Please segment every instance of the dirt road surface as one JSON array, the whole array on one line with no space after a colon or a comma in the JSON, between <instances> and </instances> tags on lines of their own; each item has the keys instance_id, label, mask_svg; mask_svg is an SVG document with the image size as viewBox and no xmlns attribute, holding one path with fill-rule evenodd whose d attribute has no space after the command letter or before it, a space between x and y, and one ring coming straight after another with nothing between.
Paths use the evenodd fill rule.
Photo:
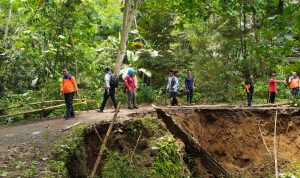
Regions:
<instances>
[{"instance_id":1,"label":"dirt road surface","mask_svg":"<svg viewBox=\"0 0 300 178\"><path fill-rule=\"evenodd\" d=\"M45 144L46 142L53 141L57 138L63 133L63 129L76 123L81 122L85 125L91 125L103 121L107 121L111 120L114 114L112 109L106 109L103 113L99 113L94 110L90 111L86 111L78 113L75 118L70 119L66 120L63 118L59 118L55 119L23 124L12 125L8 126L0 126L0 153L8 149L19 146L23 144L29 144L34 142L40 144ZM124 120L128 119L130 115L134 115L136 113L145 113L150 112L155 110L150 106L145 106L135 110L121 109L118 115L118 120Z\"/></svg>"}]
</instances>

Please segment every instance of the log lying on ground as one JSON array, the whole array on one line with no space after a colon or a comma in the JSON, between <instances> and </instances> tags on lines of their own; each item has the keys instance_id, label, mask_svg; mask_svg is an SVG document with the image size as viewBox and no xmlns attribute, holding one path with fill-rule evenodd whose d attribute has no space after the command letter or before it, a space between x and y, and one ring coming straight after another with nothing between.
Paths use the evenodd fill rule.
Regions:
<instances>
[{"instance_id":1,"label":"log lying on ground","mask_svg":"<svg viewBox=\"0 0 300 178\"><path fill-rule=\"evenodd\" d=\"M43 101L30 103L26 103L17 105L4 108L0 108L0 110L5 110L17 108L27 106L42 104L51 103L61 102L65 102L65 100L52 100L48 101ZM75 99L72 101L88 101L90 100L80 99Z\"/></svg>"},{"instance_id":2,"label":"log lying on ground","mask_svg":"<svg viewBox=\"0 0 300 178\"><path fill-rule=\"evenodd\" d=\"M173 135L181 140L185 145L185 151L192 157L199 159L205 168L213 174L214 176L219 177L230 177L230 175L213 157L189 134L176 123L172 118L172 117L165 113L162 109L157 107L153 105L153 106L156 110L158 117L162 119L162 120L165 124L167 128Z\"/></svg>"},{"instance_id":3,"label":"log lying on ground","mask_svg":"<svg viewBox=\"0 0 300 178\"><path fill-rule=\"evenodd\" d=\"M0 119L4 118L11 117L19 115L27 114L31 114L39 112L51 110L56 109L61 107L65 107L67 105L63 104L58 105L54 106L53 106L40 109L32 110L33 111L28 111L17 113L12 114L8 115L2 115L1 114ZM85 102L78 102L81 103L87 103Z\"/></svg>"}]
</instances>

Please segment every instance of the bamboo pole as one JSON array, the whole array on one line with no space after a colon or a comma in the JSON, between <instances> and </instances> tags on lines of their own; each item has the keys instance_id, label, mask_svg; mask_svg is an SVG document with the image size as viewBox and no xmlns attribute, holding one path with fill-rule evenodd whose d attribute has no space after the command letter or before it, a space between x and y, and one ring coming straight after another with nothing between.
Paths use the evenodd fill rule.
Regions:
<instances>
[{"instance_id":1,"label":"bamboo pole","mask_svg":"<svg viewBox=\"0 0 300 178\"><path fill-rule=\"evenodd\" d=\"M6 110L16 108L27 106L31 105L35 105L47 103L63 102L65 102L65 100L51 100L49 101L34 102L32 103L22 104L14 106L4 108L0 108L0 110ZM79 99L75 99L72 101L93 101L91 100Z\"/></svg>"},{"instance_id":2,"label":"bamboo pole","mask_svg":"<svg viewBox=\"0 0 300 178\"><path fill-rule=\"evenodd\" d=\"M133 158L134 155L138 144L142 134L142 131L140 131L140 134L138 138L135 146L132 154L131 153L130 164L131 166Z\"/></svg>"},{"instance_id":3,"label":"bamboo pole","mask_svg":"<svg viewBox=\"0 0 300 178\"><path fill-rule=\"evenodd\" d=\"M0 119L8 117L12 117L14 116L26 114L30 114L38 112L41 112L54 109L59 108L63 106L65 106L65 104L61 104L59 105L53 106L45 108L39 109L36 110L23 112L11 114L9 115L4 115L0 116ZM82 103L87 103L85 102L79 102Z\"/></svg>"},{"instance_id":4,"label":"bamboo pole","mask_svg":"<svg viewBox=\"0 0 300 178\"><path fill-rule=\"evenodd\" d=\"M116 121L119 110L121 106L121 102L119 102L115 113L108 129L106 135L104 139L101 147L99 151L98 156L94 165L94 167L90 177L93 178L94 178L96 172L101 159L103 153L107 143L108 139L109 136L111 132L115 121Z\"/></svg>"},{"instance_id":5,"label":"bamboo pole","mask_svg":"<svg viewBox=\"0 0 300 178\"><path fill-rule=\"evenodd\" d=\"M278 111L276 108L276 113L275 117L274 121L275 119L274 134L274 152L275 168L275 174L276 178L278 178L279 177L278 172L278 150L277 145L278 147L277 142L277 137L276 139L277 131L277 117Z\"/></svg>"},{"instance_id":6,"label":"bamboo pole","mask_svg":"<svg viewBox=\"0 0 300 178\"><path fill-rule=\"evenodd\" d=\"M29 111L17 113L12 114L8 115L0 116L0 119L8 117L12 117L14 116L26 114L30 114L38 112L45 111L57 108L64 106L66 105L64 104L60 104L62 105L58 105L45 108L41 109L33 110L34 111Z\"/></svg>"},{"instance_id":7,"label":"bamboo pole","mask_svg":"<svg viewBox=\"0 0 300 178\"><path fill-rule=\"evenodd\" d=\"M260 124L258 124L258 126L262 140L263 140L263 143L266 149L266 150L269 154L272 159L272 155L268 148L268 147L262 134L261 127L260 129Z\"/></svg>"}]
</instances>

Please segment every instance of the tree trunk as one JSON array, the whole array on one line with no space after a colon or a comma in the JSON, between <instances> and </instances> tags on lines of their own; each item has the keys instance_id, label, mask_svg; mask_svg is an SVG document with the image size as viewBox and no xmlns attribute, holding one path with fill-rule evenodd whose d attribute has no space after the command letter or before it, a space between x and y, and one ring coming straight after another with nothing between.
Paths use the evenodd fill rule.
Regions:
<instances>
[{"instance_id":1,"label":"tree trunk","mask_svg":"<svg viewBox=\"0 0 300 178\"><path fill-rule=\"evenodd\" d=\"M124 57L126 49L126 44L128 39L128 35L132 25L134 18L136 15L137 11L141 4L141 0L134 0L133 5L131 4L131 0L125 0L125 4L123 16L123 26L121 35L121 39L118 51L117 52L117 57L114 72L114 74L119 75Z\"/></svg>"},{"instance_id":2,"label":"tree trunk","mask_svg":"<svg viewBox=\"0 0 300 178\"><path fill-rule=\"evenodd\" d=\"M10 22L12 14L12 0L10 0L9 3L9 13L8 14L6 26L4 35L3 40L5 49L7 44L6 40L8 35L9 27Z\"/></svg>"},{"instance_id":3,"label":"tree trunk","mask_svg":"<svg viewBox=\"0 0 300 178\"><path fill-rule=\"evenodd\" d=\"M242 22L242 12L243 14L242 9L242 0L240 0L240 15L239 13L240 17L240 41L241 43L240 45L241 51L242 56L244 52L244 45L243 32L242 27L243 29Z\"/></svg>"},{"instance_id":4,"label":"tree trunk","mask_svg":"<svg viewBox=\"0 0 300 178\"><path fill-rule=\"evenodd\" d=\"M244 41L243 45L245 46L243 46L244 50L243 48L244 53L243 58L246 59L247 57L247 50L246 37L247 33L246 28L246 22L247 24L246 17L246 9L245 11L246 7L245 0L243 0L243 37Z\"/></svg>"}]
</instances>

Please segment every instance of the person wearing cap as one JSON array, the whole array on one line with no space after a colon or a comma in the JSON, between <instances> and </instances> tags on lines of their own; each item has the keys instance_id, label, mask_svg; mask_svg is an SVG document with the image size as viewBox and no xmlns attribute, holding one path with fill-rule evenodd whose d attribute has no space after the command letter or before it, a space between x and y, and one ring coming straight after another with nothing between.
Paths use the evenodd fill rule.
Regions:
<instances>
[{"instance_id":1,"label":"person wearing cap","mask_svg":"<svg viewBox=\"0 0 300 178\"><path fill-rule=\"evenodd\" d=\"M134 77L135 72L134 70L130 68L128 71L127 75L124 80L125 86L127 92L128 98L128 109L138 109L136 102L136 91L138 87L137 86L135 76Z\"/></svg>"},{"instance_id":2,"label":"person wearing cap","mask_svg":"<svg viewBox=\"0 0 300 178\"><path fill-rule=\"evenodd\" d=\"M298 95L299 89L299 77L298 77L296 72L292 72L292 76L288 78L290 79L288 80L292 96L295 97L299 96Z\"/></svg>"},{"instance_id":3,"label":"person wearing cap","mask_svg":"<svg viewBox=\"0 0 300 178\"><path fill-rule=\"evenodd\" d=\"M277 91L276 84L277 83L276 78L276 74L274 73L271 74L271 79L269 81L269 85L268 89L269 93L268 103L270 103L274 104Z\"/></svg>"},{"instance_id":4,"label":"person wearing cap","mask_svg":"<svg viewBox=\"0 0 300 178\"><path fill-rule=\"evenodd\" d=\"M67 107L66 115L63 117L66 119L68 119L72 117L75 117L74 110L72 103L73 103L74 92L78 92L78 89L77 84L75 78L75 77L70 74L68 69L64 68L66 69L63 69L63 80L62 82L60 91L60 95L64 94L65 104L66 102L66 109Z\"/></svg>"},{"instance_id":5,"label":"person wearing cap","mask_svg":"<svg viewBox=\"0 0 300 178\"><path fill-rule=\"evenodd\" d=\"M103 112L104 109L107 101L109 98L110 97L113 103L114 108L116 109L117 107L117 102L115 98L115 86L113 86L111 85L112 75L113 75L111 70L108 66L104 71L105 71L104 82L104 92L102 102L100 106L100 108L98 112Z\"/></svg>"},{"instance_id":6,"label":"person wearing cap","mask_svg":"<svg viewBox=\"0 0 300 178\"><path fill-rule=\"evenodd\" d=\"M245 81L245 87L247 95L248 106L251 107L252 105L252 99L254 91L253 75L251 74L249 75L248 75Z\"/></svg>"}]
</instances>

